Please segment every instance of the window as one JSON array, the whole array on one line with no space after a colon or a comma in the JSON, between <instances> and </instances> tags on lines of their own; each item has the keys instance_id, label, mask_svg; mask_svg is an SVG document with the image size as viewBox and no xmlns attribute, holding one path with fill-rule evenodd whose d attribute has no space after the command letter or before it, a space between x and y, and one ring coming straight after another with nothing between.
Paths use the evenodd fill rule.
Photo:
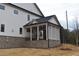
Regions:
<instances>
[{"instance_id":1,"label":"window","mask_svg":"<svg viewBox=\"0 0 79 59\"><path fill-rule=\"evenodd\" d=\"M28 19L29 22L30 19L30 15L27 15Z\"/></svg>"},{"instance_id":2,"label":"window","mask_svg":"<svg viewBox=\"0 0 79 59\"><path fill-rule=\"evenodd\" d=\"M5 25L3 24L1 24L1 32L4 32L5 28Z\"/></svg>"},{"instance_id":3,"label":"window","mask_svg":"<svg viewBox=\"0 0 79 59\"><path fill-rule=\"evenodd\" d=\"M18 10L14 10L14 14L18 14Z\"/></svg>"},{"instance_id":4,"label":"window","mask_svg":"<svg viewBox=\"0 0 79 59\"><path fill-rule=\"evenodd\" d=\"M19 31L20 33L21 35L22 33L22 29L21 27Z\"/></svg>"},{"instance_id":5,"label":"window","mask_svg":"<svg viewBox=\"0 0 79 59\"><path fill-rule=\"evenodd\" d=\"M5 6L0 5L0 9L5 10Z\"/></svg>"}]
</instances>

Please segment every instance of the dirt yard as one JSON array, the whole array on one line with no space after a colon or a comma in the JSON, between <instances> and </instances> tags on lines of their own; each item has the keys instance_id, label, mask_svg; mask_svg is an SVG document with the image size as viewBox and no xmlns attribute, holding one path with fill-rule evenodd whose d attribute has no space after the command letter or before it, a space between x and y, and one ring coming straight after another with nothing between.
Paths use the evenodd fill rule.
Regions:
<instances>
[{"instance_id":1,"label":"dirt yard","mask_svg":"<svg viewBox=\"0 0 79 59\"><path fill-rule=\"evenodd\" d=\"M77 55L78 57L79 53L79 47L73 46L74 45L65 44L61 46L56 48L46 49L42 49L28 48L19 48L5 49L0 49L0 55L3 56L76 56ZM64 49L67 48L71 50L61 50L63 47Z\"/></svg>"}]
</instances>

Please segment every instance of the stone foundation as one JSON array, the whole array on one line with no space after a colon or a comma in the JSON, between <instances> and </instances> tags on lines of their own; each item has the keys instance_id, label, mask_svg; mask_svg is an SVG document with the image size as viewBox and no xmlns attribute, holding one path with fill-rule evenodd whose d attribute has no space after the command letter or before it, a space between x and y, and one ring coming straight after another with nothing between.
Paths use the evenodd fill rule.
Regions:
<instances>
[{"instance_id":1,"label":"stone foundation","mask_svg":"<svg viewBox=\"0 0 79 59\"><path fill-rule=\"evenodd\" d=\"M0 36L0 48L48 48L49 45L49 49L50 48L60 45L60 41L59 40L55 41L57 40L48 40L50 41L46 40L33 40L35 41L26 40L26 38L14 37ZM48 43L49 43L49 44L48 45Z\"/></svg>"}]
</instances>

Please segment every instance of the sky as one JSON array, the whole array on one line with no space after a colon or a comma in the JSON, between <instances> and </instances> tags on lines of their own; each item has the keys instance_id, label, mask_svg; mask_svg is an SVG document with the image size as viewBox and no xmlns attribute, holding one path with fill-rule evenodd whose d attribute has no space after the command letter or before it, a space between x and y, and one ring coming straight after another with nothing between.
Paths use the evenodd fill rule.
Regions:
<instances>
[{"instance_id":1,"label":"sky","mask_svg":"<svg viewBox=\"0 0 79 59\"><path fill-rule=\"evenodd\" d=\"M68 20L69 28L71 31L74 27L74 24L73 24L77 18L78 21L79 17L79 3L37 3L37 5L38 5L42 12L45 16L56 15L61 25L65 28L67 28L66 23L66 9L68 14Z\"/></svg>"},{"instance_id":2,"label":"sky","mask_svg":"<svg viewBox=\"0 0 79 59\"><path fill-rule=\"evenodd\" d=\"M66 23L66 9L68 13L68 19L69 29L71 29L71 31L74 27L74 23L76 19L79 20L79 0L0 0L0 3L37 3L37 5L38 5L42 12L45 16L56 15L61 25L65 28L67 28Z\"/></svg>"}]
</instances>

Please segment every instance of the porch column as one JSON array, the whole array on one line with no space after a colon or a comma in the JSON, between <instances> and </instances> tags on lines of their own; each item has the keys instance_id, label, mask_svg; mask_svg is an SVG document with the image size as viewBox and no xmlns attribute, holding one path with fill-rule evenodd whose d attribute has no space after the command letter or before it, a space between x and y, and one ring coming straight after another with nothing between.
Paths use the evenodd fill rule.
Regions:
<instances>
[{"instance_id":1,"label":"porch column","mask_svg":"<svg viewBox=\"0 0 79 59\"><path fill-rule=\"evenodd\" d=\"M48 40L48 24L46 24L46 40Z\"/></svg>"},{"instance_id":2,"label":"porch column","mask_svg":"<svg viewBox=\"0 0 79 59\"><path fill-rule=\"evenodd\" d=\"M37 40L39 40L39 26L37 26Z\"/></svg>"},{"instance_id":3,"label":"porch column","mask_svg":"<svg viewBox=\"0 0 79 59\"><path fill-rule=\"evenodd\" d=\"M32 27L30 27L30 39L32 42Z\"/></svg>"}]
</instances>

